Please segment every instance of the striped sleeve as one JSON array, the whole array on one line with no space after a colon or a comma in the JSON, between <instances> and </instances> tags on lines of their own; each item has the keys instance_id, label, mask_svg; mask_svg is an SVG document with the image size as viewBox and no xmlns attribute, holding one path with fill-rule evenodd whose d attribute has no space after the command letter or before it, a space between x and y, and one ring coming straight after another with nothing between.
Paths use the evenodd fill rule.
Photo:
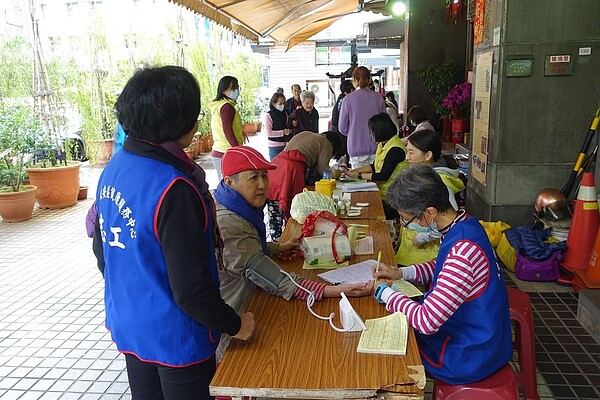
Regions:
<instances>
[{"instance_id":1,"label":"striped sleeve","mask_svg":"<svg viewBox=\"0 0 600 400\"><path fill-rule=\"evenodd\" d=\"M452 248L437 278L436 284L429 295L425 299L422 304L412 300L400 292L396 292L390 296L386 308L391 312L400 311L406 315L411 326L421 333L428 335L436 333L445 321L449 319L467 298L478 296L485 288L489 278L490 264L484 252L475 243L468 241L458 241Z\"/></svg>"},{"instance_id":2,"label":"striped sleeve","mask_svg":"<svg viewBox=\"0 0 600 400\"><path fill-rule=\"evenodd\" d=\"M324 291L326 286L325 284L305 279L302 279L296 283L300 284L299 285L312 292L314 292L314 296L316 301L321 301L323 297ZM293 294L293 298L301 300L306 300L308 296L307 292L297 287L296 288Z\"/></svg>"},{"instance_id":3,"label":"striped sleeve","mask_svg":"<svg viewBox=\"0 0 600 400\"><path fill-rule=\"evenodd\" d=\"M415 283L426 284L430 283L433 279L434 272L436 265L436 259L420 264L414 264L416 276L415 279Z\"/></svg>"}]
</instances>

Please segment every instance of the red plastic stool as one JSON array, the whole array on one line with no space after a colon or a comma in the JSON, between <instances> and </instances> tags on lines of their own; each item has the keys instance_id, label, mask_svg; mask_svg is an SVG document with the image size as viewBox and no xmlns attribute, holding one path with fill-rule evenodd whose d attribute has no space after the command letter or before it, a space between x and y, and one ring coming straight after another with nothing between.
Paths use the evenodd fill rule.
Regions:
<instances>
[{"instance_id":1,"label":"red plastic stool","mask_svg":"<svg viewBox=\"0 0 600 400\"><path fill-rule=\"evenodd\" d=\"M532 308L529 296L521 290L511 287L507 288L509 301L510 313L510 318L515 321L515 340L512 347L518 352L518 371L515 373L516 381L523 386L525 397L528 400L540 400L537 390L536 362L535 355L534 332L532 314Z\"/></svg>"},{"instance_id":2,"label":"red plastic stool","mask_svg":"<svg viewBox=\"0 0 600 400\"><path fill-rule=\"evenodd\" d=\"M450 385L440 381L436 380L434 384L433 395L433 400L519 400L514 372L509 363L494 374L486 379L475 383L460 385Z\"/></svg>"}]
</instances>

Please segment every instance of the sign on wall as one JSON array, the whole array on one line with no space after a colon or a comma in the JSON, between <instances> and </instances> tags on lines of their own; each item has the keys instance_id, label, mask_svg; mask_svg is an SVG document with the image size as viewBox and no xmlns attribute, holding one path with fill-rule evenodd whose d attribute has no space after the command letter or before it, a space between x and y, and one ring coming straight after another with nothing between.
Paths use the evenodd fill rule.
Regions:
<instances>
[{"instance_id":1,"label":"sign on wall","mask_svg":"<svg viewBox=\"0 0 600 400\"><path fill-rule=\"evenodd\" d=\"M473 120L473 139L471 153L471 175L485 187L487 184L487 168L489 128L489 117L493 71L493 51L491 51L477 56L475 73L474 92L474 108L472 116Z\"/></svg>"}]
</instances>

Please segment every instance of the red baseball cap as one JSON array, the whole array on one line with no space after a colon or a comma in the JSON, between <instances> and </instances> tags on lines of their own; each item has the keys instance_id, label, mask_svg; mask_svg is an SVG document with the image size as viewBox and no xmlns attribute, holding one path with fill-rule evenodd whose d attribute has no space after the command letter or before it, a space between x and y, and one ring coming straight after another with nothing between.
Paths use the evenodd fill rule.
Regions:
<instances>
[{"instance_id":1,"label":"red baseball cap","mask_svg":"<svg viewBox=\"0 0 600 400\"><path fill-rule=\"evenodd\" d=\"M236 146L228 149L223 156L221 162L222 173L223 177L230 176L243 171L254 170L272 170L276 168L276 165L270 163L264 158L262 154L253 148L246 146Z\"/></svg>"}]
</instances>

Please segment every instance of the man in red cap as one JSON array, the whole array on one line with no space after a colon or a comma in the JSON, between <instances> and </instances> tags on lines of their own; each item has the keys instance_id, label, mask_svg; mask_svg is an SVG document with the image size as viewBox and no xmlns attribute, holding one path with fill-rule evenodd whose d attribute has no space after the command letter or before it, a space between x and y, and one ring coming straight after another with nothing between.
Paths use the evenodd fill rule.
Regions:
<instances>
[{"instance_id":1,"label":"man in red cap","mask_svg":"<svg viewBox=\"0 0 600 400\"><path fill-rule=\"evenodd\" d=\"M297 237L285 243L268 243L266 237L266 228L264 222L264 208L269 190L268 171L277 167L269 162L257 150L246 146L228 148L222 159L222 168L223 178L215 192L218 225L224 242L223 255L223 267L219 272L221 294L226 303L238 312L246 309L248 300L256 285L271 294L289 300L293 298L305 299L309 296L305 291L299 288L284 274L280 272L280 268L270 257L280 252L290 250L298 245ZM342 291L348 296L359 296L370 295L373 289L373 282L332 286L304 279L293 272L291 276L297 284L314 293L316 301L326 297L339 297ZM223 335L217 354L217 359L221 357L230 340L229 336Z\"/></svg>"}]
</instances>

